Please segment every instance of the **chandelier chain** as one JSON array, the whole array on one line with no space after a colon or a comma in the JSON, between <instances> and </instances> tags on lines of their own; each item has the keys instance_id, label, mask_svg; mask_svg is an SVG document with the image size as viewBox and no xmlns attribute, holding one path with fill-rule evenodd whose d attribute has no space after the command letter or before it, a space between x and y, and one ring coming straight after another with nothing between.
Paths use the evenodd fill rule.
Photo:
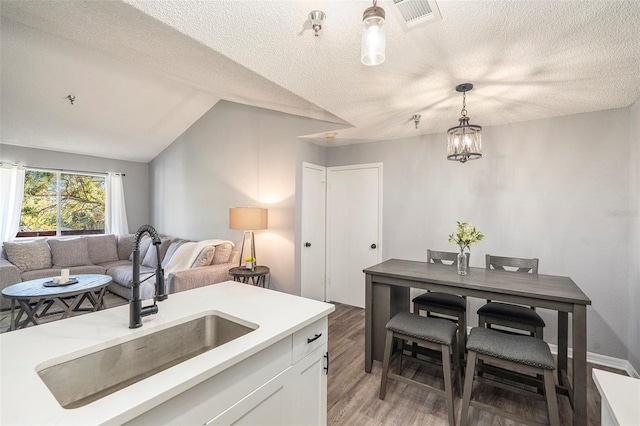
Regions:
<instances>
[{"instance_id":1,"label":"chandelier chain","mask_svg":"<svg viewBox=\"0 0 640 426\"><path fill-rule=\"evenodd\" d=\"M465 117L466 117L467 113L466 106L466 91L463 91L463 107L461 111L461 115Z\"/></svg>"}]
</instances>

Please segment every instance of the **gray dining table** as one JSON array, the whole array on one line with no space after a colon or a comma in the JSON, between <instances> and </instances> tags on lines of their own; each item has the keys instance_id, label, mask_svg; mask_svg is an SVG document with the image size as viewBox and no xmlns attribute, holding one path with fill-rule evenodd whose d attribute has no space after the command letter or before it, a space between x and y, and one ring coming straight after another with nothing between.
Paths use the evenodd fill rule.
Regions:
<instances>
[{"instance_id":1,"label":"gray dining table","mask_svg":"<svg viewBox=\"0 0 640 426\"><path fill-rule=\"evenodd\" d=\"M363 270L366 278L365 309L365 372L371 373L373 360L382 361L386 334L385 325L397 312L410 311L410 288L414 288L539 307L557 311L558 317L558 372L559 388L565 391L572 403L574 411L573 425L587 425L587 359L586 340L587 334L586 307L592 303L570 277L498 271L471 267L467 275L457 275L457 268L445 265L416 261L391 259ZM568 375L569 312L572 314L572 356L573 377L570 381Z\"/></svg>"}]
</instances>

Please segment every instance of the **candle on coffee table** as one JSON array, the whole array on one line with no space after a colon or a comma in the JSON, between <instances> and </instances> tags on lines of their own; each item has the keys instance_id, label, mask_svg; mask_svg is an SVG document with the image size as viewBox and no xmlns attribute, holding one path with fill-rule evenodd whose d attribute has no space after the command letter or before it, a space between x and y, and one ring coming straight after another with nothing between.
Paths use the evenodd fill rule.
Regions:
<instances>
[{"instance_id":1,"label":"candle on coffee table","mask_svg":"<svg viewBox=\"0 0 640 426\"><path fill-rule=\"evenodd\" d=\"M69 281L69 269L62 269L61 271L61 275L60 282L63 283L68 283Z\"/></svg>"}]
</instances>

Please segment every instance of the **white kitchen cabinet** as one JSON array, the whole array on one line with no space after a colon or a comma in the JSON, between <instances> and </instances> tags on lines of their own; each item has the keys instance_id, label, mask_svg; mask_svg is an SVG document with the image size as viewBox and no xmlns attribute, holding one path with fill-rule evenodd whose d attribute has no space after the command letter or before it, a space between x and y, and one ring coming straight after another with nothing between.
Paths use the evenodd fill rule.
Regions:
<instances>
[{"instance_id":1,"label":"white kitchen cabinet","mask_svg":"<svg viewBox=\"0 0 640 426\"><path fill-rule=\"evenodd\" d=\"M227 425L244 426L242 425L251 426L259 425L266 426L274 426L283 425L287 416L286 410L287 388L290 382L291 367L287 370L260 387L224 412L213 419L206 423L206 426L223 426Z\"/></svg>"},{"instance_id":2,"label":"white kitchen cabinet","mask_svg":"<svg viewBox=\"0 0 640 426\"><path fill-rule=\"evenodd\" d=\"M326 365L328 322L325 317L286 337L239 363L212 377L130 421L127 425L146 425L169 424L217 426L222 425L325 425L327 414L327 376Z\"/></svg>"},{"instance_id":3,"label":"white kitchen cabinet","mask_svg":"<svg viewBox=\"0 0 640 426\"><path fill-rule=\"evenodd\" d=\"M292 368L291 380L292 402L290 410L291 419L289 424L294 425L306 426L327 425L327 367L328 359L327 344L325 344L295 364Z\"/></svg>"}]
</instances>

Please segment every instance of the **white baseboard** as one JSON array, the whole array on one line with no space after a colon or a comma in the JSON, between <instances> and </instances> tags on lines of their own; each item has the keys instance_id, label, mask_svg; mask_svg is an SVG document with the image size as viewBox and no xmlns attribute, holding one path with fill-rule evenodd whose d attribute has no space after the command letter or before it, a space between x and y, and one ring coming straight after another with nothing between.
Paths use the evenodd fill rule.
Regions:
<instances>
[{"instance_id":1,"label":"white baseboard","mask_svg":"<svg viewBox=\"0 0 640 426\"><path fill-rule=\"evenodd\" d=\"M625 371L631 377L640 378L638 373L628 360L621 359L591 352L587 352L587 362L598 365ZM548 343L553 354L557 355L557 345ZM568 354L569 358L572 358L572 348L568 348Z\"/></svg>"}]
</instances>

